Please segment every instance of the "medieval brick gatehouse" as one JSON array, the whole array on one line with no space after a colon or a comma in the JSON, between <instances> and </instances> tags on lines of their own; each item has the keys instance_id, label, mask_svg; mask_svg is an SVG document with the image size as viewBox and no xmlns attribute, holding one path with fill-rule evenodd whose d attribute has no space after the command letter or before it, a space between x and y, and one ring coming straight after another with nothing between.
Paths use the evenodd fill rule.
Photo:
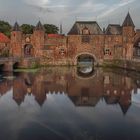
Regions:
<instances>
[{"instance_id":1,"label":"medieval brick gatehouse","mask_svg":"<svg viewBox=\"0 0 140 140\"><path fill-rule=\"evenodd\" d=\"M82 58L91 59L93 60L95 64L101 63L105 60L109 60L118 59L126 60L139 59L140 57L140 30L135 31L135 26L133 22L129 13L128 13L122 25L112 24L108 25L107 29L102 30L96 21L77 21L69 32L67 36L62 35L46 34L42 25L40 21L39 21L34 30L33 34L23 34L20 29L18 23L16 22L13 28L11 35L11 40L10 44L11 48L10 52L12 56L22 58L37 58L41 65L76 65L78 61Z\"/></svg>"}]
</instances>

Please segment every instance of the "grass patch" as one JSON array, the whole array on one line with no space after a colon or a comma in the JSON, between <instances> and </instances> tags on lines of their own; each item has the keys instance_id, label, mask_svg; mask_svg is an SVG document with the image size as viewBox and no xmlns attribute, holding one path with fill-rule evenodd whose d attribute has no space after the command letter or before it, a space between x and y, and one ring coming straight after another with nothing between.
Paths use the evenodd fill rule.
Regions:
<instances>
[{"instance_id":1,"label":"grass patch","mask_svg":"<svg viewBox=\"0 0 140 140\"><path fill-rule=\"evenodd\" d=\"M23 72L30 73L34 73L38 72L39 68L30 69L22 68L20 69L14 69L14 72Z\"/></svg>"}]
</instances>

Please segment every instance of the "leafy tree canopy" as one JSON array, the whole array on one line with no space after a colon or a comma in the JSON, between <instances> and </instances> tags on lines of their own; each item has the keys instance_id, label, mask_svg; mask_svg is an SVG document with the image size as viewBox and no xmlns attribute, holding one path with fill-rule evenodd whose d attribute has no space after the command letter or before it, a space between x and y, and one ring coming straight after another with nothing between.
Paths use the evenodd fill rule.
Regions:
<instances>
[{"instance_id":1,"label":"leafy tree canopy","mask_svg":"<svg viewBox=\"0 0 140 140\"><path fill-rule=\"evenodd\" d=\"M59 32L59 28L56 26L52 24L44 24L45 32L45 33L50 34L57 34Z\"/></svg>"},{"instance_id":2,"label":"leafy tree canopy","mask_svg":"<svg viewBox=\"0 0 140 140\"><path fill-rule=\"evenodd\" d=\"M11 26L8 22L4 21L1 21L0 19L0 32L4 33L6 36L10 37L11 27Z\"/></svg>"},{"instance_id":3,"label":"leafy tree canopy","mask_svg":"<svg viewBox=\"0 0 140 140\"><path fill-rule=\"evenodd\" d=\"M52 24L44 24L45 33L50 34L57 34L59 30L60 29L56 26ZM22 32L25 34L32 34L35 27L32 25L27 24L23 24L21 27Z\"/></svg>"},{"instance_id":4,"label":"leafy tree canopy","mask_svg":"<svg viewBox=\"0 0 140 140\"><path fill-rule=\"evenodd\" d=\"M6 36L10 37L10 35L12 27L8 22L0 20L0 32L4 33ZM59 28L56 26L52 24L44 24L45 33L50 34L57 34L59 32ZM25 34L32 34L34 29L34 26L29 24L22 24L21 27L22 32Z\"/></svg>"},{"instance_id":5,"label":"leafy tree canopy","mask_svg":"<svg viewBox=\"0 0 140 140\"><path fill-rule=\"evenodd\" d=\"M22 24L21 27L22 32L25 34L32 34L33 32L34 26L32 25L26 24Z\"/></svg>"}]
</instances>

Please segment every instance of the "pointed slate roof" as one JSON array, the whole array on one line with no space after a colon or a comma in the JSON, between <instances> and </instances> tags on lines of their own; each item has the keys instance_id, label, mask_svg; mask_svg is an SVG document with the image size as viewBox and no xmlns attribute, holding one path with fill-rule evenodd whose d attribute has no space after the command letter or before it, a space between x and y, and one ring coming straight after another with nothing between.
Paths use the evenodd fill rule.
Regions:
<instances>
[{"instance_id":1,"label":"pointed slate roof","mask_svg":"<svg viewBox=\"0 0 140 140\"><path fill-rule=\"evenodd\" d=\"M46 97L37 97L35 98L36 102L40 105L38 106L43 106L44 102L46 101Z\"/></svg>"},{"instance_id":2,"label":"pointed slate roof","mask_svg":"<svg viewBox=\"0 0 140 140\"><path fill-rule=\"evenodd\" d=\"M62 22L60 25L60 34L64 33L63 32Z\"/></svg>"},{"instance_id":3,"label":"pointed slate roof","mask_svg":"<svg viewBox=\"0 0 140 140\"><path fill-rule=\"evenodd\" d=\"M41 22L39 21L36 26L35 29L36 30L43 30L44 32L44 28Z\"/></svg>"},{"instance_id":4,"label":"pointed slate roof","mask_svg":"<svg viewBox=\"0 0 140 140\"><path fill-rule=\"evenodd\" d=\"M129 109L131 105L131 103L129 103L125 105L121 103L119 103L119 104L124 115L126 115L126 114Z\"/></svg>"},{"instance_id":5,"label":"pointed slate roof","mask_svg":"<svg viewBox=\"0 0 140 140\"><path fill-rule=\"evenodd\" d=\"M13 97L13 100L18 104L16 105L20 106L24 100L24 98L17 98Z\"/></svg>"},{"instance_id":6,"label":"pointed slate roof","mask_svg":"<svg viewBox=\"0 0 140 140\"><path fill-rule=\"evenodd\" d=\"M13 27L13 31L21 31L20 28L20 26L19 25L16 21Z\"/></svg>"},{"instance_id":7,"label":"pointed slate roof","mask_svg":"<svg viewBox=\"0 0 140 140\"><path fill-rule=\"evenodd\" d=\"M96 21L76 21L75 23L69 32L68 35L78 35L82 34L82 32L85 27L89 29L87 30L89 30L91 35L96 34L103 34L103 33L100 27Z\"/></svg>"},{"instance_id":8,"label":"pointed slate roof","mask_svg":"<svg viewBox=\"0 0 140 140\"><path fill-rule=\"evenodd\" d=\"M129 12L128 13L124 21L122 26L125 27L126 26L130 26L135 27L135 26Z\"/></svg>"}]
</instances>

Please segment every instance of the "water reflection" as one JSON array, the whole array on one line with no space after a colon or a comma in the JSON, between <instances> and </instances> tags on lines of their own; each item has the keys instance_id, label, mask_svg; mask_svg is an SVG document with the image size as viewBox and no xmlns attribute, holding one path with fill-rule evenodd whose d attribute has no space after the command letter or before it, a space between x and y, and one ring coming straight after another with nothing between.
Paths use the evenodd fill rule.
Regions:
<instances>
[{"instance_id":1,"label":"water reflection","mask_svg":"<svg viewBox=\"0 0 140 140\"><path fill-rule=\"evenodd\" d=\"M33 110L30 108L34 101L42 108L44 107L44 109L35 120L39 122L35 132L39 129L39 135L45 138L48 133L50 139L94 139L122 139L139 139L140 135L135 128L140 129L140 121L137 117L140 113L140 80L139 76L127 72L121 71L104 70L100 69L94 70L90 68L58 68L54 67L52 68L42 69L36 73L14 73L15 78L11 80L3 78L11 75L7 74L1 74L0 79L0 94L1 98L0 102L0 115L7 110L8 103L11 107L15 108L13 101L23 110L30 113L37 108L35 104ZM129 122L132 127L133 135L131 136L121 132L123 130L117 125L126 124L122 127L129 135ZM24 131L24 133L20 139L29 139L27 137L29 132ZM46 130L46 125L41 123L43 121L52 127ZM26 125L26 129L33 128L32 124L28 124L28 128ZM121 114L123 117L127 117L128 121L122 119ZM114 127L114 131L111 133L108 132ZM12 110L8 112L12 114L14 109L10 109ZM23 112L23 118L26 118L28 115L25 117ZM69 128L66 132L65 128ZM1 121L4 119L0 117ZM55 135L53 129L55 128ZM60 137L60 130L62 132ZM4 104L4 108L1 108ZM17 114L13 114L14 117ZM33 122L29 121L29 122L34 124ZM43 133L47 131L47 134ZM11 118L11 123L13 121ZM112 126L115 124L117 126ZM40 137L35 139L40 139ZM94 124L94 127L91 125ZM61 137L64 134L63 138ZM58 118L60 119L58 122ZM57 125L59 128L58 130ZM75 124L76 122L77 126Z\"/></svg>"},{"instance_id":2,"label":"water reflection","mask_svg":"<svg viewBox=\"0 0 140 140\"><path fill-rule=\"evenodd\" d=\"M54 94L52 93L58 94L62 94L62 93L66 94L76 107L77 106L96 106L96 105L100 100L104 100L108 105L118 104L121 108L123 113L125 114L131 105L131 101L132 91L134 90L136 95L138 89L137 87L139 84L138 80L139 79L135 80L128 76L124 75L123 76L118 72L117 74L109 71L104 72L100 69L97 70L95 77L91 76L96 73L95 72L91 67L89 68L86 67L82 68L78 68L76 73L76 68L67 69L55 68L49 68L41 71L35 74L29 73L17 73L16 78L12 81L4 79L1 75L0 92L1 96L2 96L8 92L12 87L13 91L13 100L18 104L16 105L21 105L24 101L26 95L32 95L34 96L37 103L42 107L43 103L47 100L47 94ZM90 79L81 79L81 77L83 73L83 77L93 77ZM134 81L138 82L138 85L135 85ZM79 74L80 72L80 76L79 78Z\"/></svg>"},{"instance_id":3,"label":"water reflection","mask_svg":"<svg viewBox=\"0 0 140 140\"><path fill-rule=\"evenodd\" d=\"M92 66L88 65L90 66L86 66L78 67L77 70L77 74L79 77L86 78L90 78L95 75L95 71L96 72L93 66L91 65Z\"/></svg>"}]
</instances>

